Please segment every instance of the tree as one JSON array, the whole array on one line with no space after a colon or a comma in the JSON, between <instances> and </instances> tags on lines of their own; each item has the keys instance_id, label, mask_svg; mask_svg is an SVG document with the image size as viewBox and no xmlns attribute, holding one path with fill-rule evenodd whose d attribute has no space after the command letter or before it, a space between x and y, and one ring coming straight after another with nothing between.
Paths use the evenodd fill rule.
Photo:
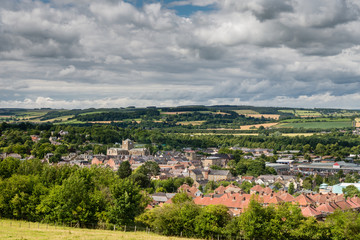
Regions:
<instances>
[{"instance_id":1,"label":"tree","mask_svg":"<svg viewBox=\"0 0 360 240\"><path fill-rule=\"evenodd\" d=\"M130 176L132 172L131 166L129 162L130 161L124 161L120 164L119 168L117 172L118 176L122 179L126 178Z\"/></svg>"},{"instance_id":2,"label":"tree","mask_svg":"<svg viewBox=\"0 0 360 240\"><path fill-rule=\"evenodd\" d=\"M195 220L197 216L198 216L202 209L191 201L187 201L183 202L178 202L174 204L165 204L161 207L155 208L149 211L147 211L135 219L143 224L157 230L161 233L165 235L175 235L179 236L181 234L188 237L195 235Z\"/></svg>"},{"instance_id":3,"label":"tree","mask_svg":"<svg viewBox=\"0 0 360 240\"><path fill-rule=\"evenodd\" d=\"M149 177L158 175L160 171L160 169L159 165L155 162L151 161L147 161L136 170L137 173L141 173L145 175L149 176Z\"/></svg>"},{"instance_id":4,"label":"tree","mask_svg":"<svg viewBox=\"0 0 360 240\"><path fill-rule=\"evenodd\" d=\"M325 152L325 146L323 144L319 143L316 145L315 152L316 153L320 155L323 156Z\"/></svg>"},{"instance_id":5,"label":"tree","mask_svg":"<svg viewBox=\"0 0 360 240\"><path fill-rule=\"evenodd\" d=\"M172 201L172 203L177 204L179 204L190 201L192 202L193 199L185 193L178 193L171 199Z\"/></svg>"},{"instance_id":6,"label":"tree","mask_svg":"<svg viewBox=\"0 0 360 240\"><path fill-rule=\"evenodd\" d=\"M133 223L136 216L142 213L150 200L140 192L140 188L136 185L129 179L119 179L112 185L110 189L112 197L112 202L109 207L108 211L110 222L114 224L127 225Z\"/></svg>"},{"instance_id":7,"label":"tree","mask_svg":"<svg viewBox=\"0 0 360 240\"><path fill-rule=\"evenodd\" d=\"M20 165L20 160L15 158L9 157L8 157L1 161L0 162L0 177L7 178L11 177L13 173L14 174L16 172Z\"/></svg>"},{"instance_id":8,"label":"tree","mask_svg":"<svg viewBox=\"0 0 360 240\"><path fill-rule=\"evenodd\" d=\"M345 195L345 198L350 198L356 196L354 195L360 196L360 190L356 187L354 185L350 185L346 187L342 190Z\"/></svg>"},{"instance_id":9,"label":"tree","mask_svg":"<svg viewBox=\"0 0 360 240\"><path fill-rule=\"evenodd\" d=\"M334 213L328 216L327 217L325 221L325 225L329 228L333 239L343 240L348 239L359 239L360 237L360 218L358 213L350 211L346 212L342 212L341 210L337 209Z\"/></svg>"},{"instance_id":10,"label":"tree","mask_svg":"<svg viewBox=\"0 0 360 240\"><path fill-rule=\"evenodd\" d=\"M88 180L77 172L65 180L62 185L56 185L42 201L38 207L38 211L44 218L46 220L54 222L79 223L84 223L91 224L97 222L96 212L100 212L98 208L102 208L105 204L98 201L95 201L93 193L94 190Z\"/></svg>"},{"instance_id":11,"label":"tree","mask_svg":"<svg viewBox=\"0 0 360 240\"><path fill-rule=\"evenodd\" d=\"M196 218L195 220L196 224L195 230L198 236L204 238L209 238L212 236L214 237L218 235L222 235L224 233L224 229L226 225L227 225L231 218L228 212L228 208L226 206L222 205L209 205L205 207L204 207L200 213Z\"/></svg>"},{"instance_id":12,"label":"tree","mask_svg":"<svg viewBox=\"0 0 360 240\"><path fill-rule=\"evenodd\" d=\"M294 188L294 184L292 181L289 185L288 191L290 195L291 193L291 195L294 194L295 189Z\"/></svg>"}]
</instances>

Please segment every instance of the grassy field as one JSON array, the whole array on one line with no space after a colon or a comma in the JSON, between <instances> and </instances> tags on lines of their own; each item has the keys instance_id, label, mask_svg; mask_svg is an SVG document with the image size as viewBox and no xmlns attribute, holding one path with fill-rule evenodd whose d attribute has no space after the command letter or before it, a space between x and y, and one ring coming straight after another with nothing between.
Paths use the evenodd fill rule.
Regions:
<instances>
[{"instance_id":1,"label":"grassy field","mask_svg":"<svg viewBox=\"0 0 360 240\"><path fill-rule=\"evenodd\" d=\"M127 240L179 240L184 238L173 237L169 237L161 236L156 234L143 232L130 232L116 231L104 230L84 229L64 227L34 223L30 223L22 221L4 220L0 220L0 239L5 240L5 239L10 240L24 239L31 240L46 240L48 239L55 240L116 240L120 239Z\"/></svg>"},{"instance_id":2,"label":"grassy field","mask_svg":"<svg viewBox=\"0 0 360 240\"><path fill-rule=\"evenodd\" d=\"M322 114L316 111L306 110L296 110L295 115L296 115L300 117L321 117L322 115Z\"/></svg>"},{"instance_id":3,"label":"grassy field","mask_svg":"<svg viewBox=\"0 0 360 240\"><path fill-rule=\"evenodd\" d=\"M225 135L242 136L257 136L260 134L256 133L179 133L177 134L188 135L198 136L205 135ZM306 136L304 137L315 135L315 133L283 133L280 135L290 137L302 136ZM316 135L320 135L322 134L316 133Z\"/></svg>"},{"instance_id":4,"label":"grassy field","mask_svg":"<svg viewBox=\"0 0 360 240\"><path fill-rule=\"evenodd\" d=\"M352 127L352 122L350 121L341 122L339 121L335 121L331 122L310 122L290 123L284 123L276 126L276 127L281 128L307 128L307 129L311 128L326 129L339 128L343 128Z\"/></svg>"},{"instance_id":5,"label":"grassy field","mask_svg":"<svg viewBox=\"0 0 360 240\"><path fill-rule=\"evenodd\" d=\"M295 113L294 110L278 110L278 112L287 113L294 114Z\"/></svg>"},{"instance_id":6,"label":"grassy field","mask_svg":"<svg viewBox=\"0 0 360 240\"><path fill-rule=\"evenodd\" d=\"M290 119L282 120L281 123L297 123L314 122L350 122L353 120L350 118L328 118L320 117L322 118L310 119Z\"/></svg>"}]
</instances>

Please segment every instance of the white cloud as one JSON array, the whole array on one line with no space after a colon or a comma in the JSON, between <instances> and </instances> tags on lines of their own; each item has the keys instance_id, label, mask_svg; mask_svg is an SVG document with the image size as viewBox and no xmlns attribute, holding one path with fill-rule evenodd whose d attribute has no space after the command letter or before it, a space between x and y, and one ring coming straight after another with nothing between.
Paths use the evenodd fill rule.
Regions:
<instances>
[{"instance_id":1,"label":"white cloud","mask_svg":"<svg viewBox=\"0 0 360 240\"><path fill-rule=\"evenodd\" d=\"M303 0L193 0L173 2L168 6L216 6L212 11L199 11L187 17L178 16L175 11L157 1L138 8L121 0L97 1L67 1L54 0L44 3L40 1L17 1L3 0L0 10L0 100L3 107L17 106L38 107L43 104L53 107L75 107L145 105L222 104L233 103L302 106L320 105L326 107L357 107L356 103L347 99L357 100L358 95L360 71L359 67L360 37L359 3L354 0L323 0L319 1Z\"/></svg>"}]
</instances>

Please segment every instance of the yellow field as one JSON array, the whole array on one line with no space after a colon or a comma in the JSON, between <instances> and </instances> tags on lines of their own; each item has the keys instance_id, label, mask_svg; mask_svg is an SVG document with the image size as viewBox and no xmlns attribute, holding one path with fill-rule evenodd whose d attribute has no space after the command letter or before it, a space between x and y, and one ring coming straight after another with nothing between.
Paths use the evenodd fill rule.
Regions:
<instances>
[{"instance_id":1,"label":"yellow field","mask_svg":"<svg viewBox=\"0 0 360 240\"><path fill-rule=\"evenodd\" d=\"M250 130L254 128L258 128L262 126L265 128L273 127L274 126L278 124L279 123L266 123L262 124L248 125L241 126L240 129L241 130Z\"/></svg>"},{"instance_id":2,"label":"yellow field","mask_svg":"<svg viewBox=\"0 0 360 240\"><path fill-rule=\"evenodd\" d=\"M74 117L74 115L65 115L67 116L63 116L55 118L50 119L43 121L40 122L51 122L60 120L62 121L66 121L70 118Z\"/></svg>"},{"instance_id":3,"label":"yellow field","mask_svg":"<svg viewBox=\"0 0 360 240\"><path fill-rule=\"evenodd\" d=\"M275 114L245 114L247 117L260 118L262 117L267 118L278 120L280 116L281 115Z\"/></svg>"},{"instance_id":4,"label":"yellow field","mask_svg":"<svg viewBox=\"0 0 360 240\"><path fill-rule=\"evenodd\" d=\"M64 227L57 227L49 225L34 223L29 223L22 221L0 220L0 239L9 239L13 240L17 239L38 240L45 240L49 239L54 240L101 240L105 239L108 240L116 240L120 239L127 240L179 240L184 238L172 237L168 237L157 235L152 233L140 232L129 232L102 230L87 229L83 229Z\"/></svg>"},{"instance_id":5,"label":"yellow field","mask_svg":"<svg viewBox=\"0 0 360 240\"><path fill-rule=\"evenodd\" d=\"M182 122L178 122L175 124L180 125L191 125L196 126L200 125L206 121L184 121Z\"/></svg>"},{"instance_id":6,"label":"yellow field","mask_svg":"<svg viewBox=\"0 0 360 240\"><path fill-rule=\"evenodd\" d=\"M306 136L304 137L308 136L311 136L315 134L316 133L283 133L282 136L294 137L297 136Z\"/></svg>"},{"instance_id":7,"label":"yellow field","mask_svg":"<svg viewBox=\"0 0 360 240\"><path fill-rule=\"evenodd\" d=\"M254 130L262 126L265 128L267 128L275 126L280 123L264 123L262 124L246 125L240 126L240 128L238 129L230 129L222 128L206 129L209 130Z\"/></svg>"},{"instance_id":8,"label":"yellow field","mask_svg":"<svg viewBox=\"0 0 360 240\"><path fill-rule=\"evenodd\" d=\"M253 110L234 110L235 113L236 111L236 113L244 115L249 114L259 114L259 113Z\"/></svg>"}]
</instances>

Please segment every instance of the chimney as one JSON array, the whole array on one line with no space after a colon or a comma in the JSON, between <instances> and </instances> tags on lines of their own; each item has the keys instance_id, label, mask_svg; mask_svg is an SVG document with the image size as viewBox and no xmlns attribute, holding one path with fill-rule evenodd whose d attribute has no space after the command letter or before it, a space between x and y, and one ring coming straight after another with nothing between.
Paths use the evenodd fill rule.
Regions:
<instances>
[{"instance_id":1,"label":"chimney","mask_svg":"<svg viewBox=\"0 0 360 240\"><path fill-rule=\"evenodd\" d=\"M235 195L234 197L233 195L233 201L237 200L236 199Z\"/></svg>"},{"instance_id":2,"label":"chimney","mask_svg":"<svg viewBox=\"0 0 360 240\"><path fill-rule=\"evenodd\" d=\"M215 198L214 197L213 193L211 196L211 199Z\"/></svg>"}]
</instances>

